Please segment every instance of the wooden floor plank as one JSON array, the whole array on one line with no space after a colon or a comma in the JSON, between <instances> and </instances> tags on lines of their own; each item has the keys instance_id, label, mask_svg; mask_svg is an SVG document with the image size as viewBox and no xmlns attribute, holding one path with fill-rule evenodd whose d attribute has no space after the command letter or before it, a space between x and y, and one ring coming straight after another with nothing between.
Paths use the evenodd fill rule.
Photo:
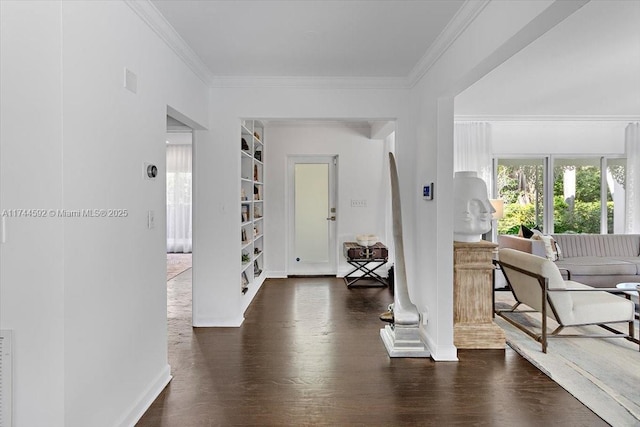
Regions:
<instances>
[{"instance_id":1,"label":"wooden floor plank","mask_svg":"<svg viewBox=\"0 0 640 427\"><path fill-rule=\"evenodd\" d=\"M384 325L377 317L393 299L388 289L375 288L347 289L342 279L324 278L268 279L246 313L244 325L239 328L190 328L190 313L185 310L169 310L169 358L174 378L141 419L138 426L324 426L441 426L445 425L530 426L544 425L603 426L607 424L513 350L459 350L459 362L435 362L430 359L388 358L378 331ZM169 304L184 307L188 292L176 290L169 292Z\"/></svg>"}]
</instances>

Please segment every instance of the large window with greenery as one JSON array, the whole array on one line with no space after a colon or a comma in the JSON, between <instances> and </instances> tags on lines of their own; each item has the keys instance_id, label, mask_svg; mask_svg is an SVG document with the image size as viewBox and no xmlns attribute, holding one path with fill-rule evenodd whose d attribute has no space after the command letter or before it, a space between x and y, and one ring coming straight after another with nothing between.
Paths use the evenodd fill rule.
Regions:
<instances>
[{"instance_id":1,"label":"large window with greenery","mask_svg":"<svg viewBox=\"0 0 640 427\"><path fill-rule=\"evenodd\" d=\"M554 215L553 220L555 233L588 233L597 234L601 232L601 171L599 158L561 158L554 159L553 178L553 193ZM607 202L612 199L607 193Z\"/></svg>"},{"instance_id":2,"label":"large window with greenery","mask_svg":"<svg viewBox=\"0 0 640 427\"><path fill-rule=\"evenodd\" d=\"M547 233L624 233L624 183L626 159L622 158L592 157L573 157L548 156L540 158L499 158L494 162L495 168L497 197L504 200L504 217L498 221L498 234L517 234L521 224L530 228L537 227ZM545 206L552 208L545 212Z\"/></svg>"},{"instance_id":3,"label":"large window with greenery","mask_svg":"<svg viewBox=\"0 0 640 427\"><path fill-rule=\"evenodd\" d=\"M544 212L544 185L546 173L545 168L546 158L502 158L497 160L496 181L498 198L504 199L504 217L498 221L498 234L517 234L521 224L530 227L543 224Z\"/></svg>"}]
</instances>

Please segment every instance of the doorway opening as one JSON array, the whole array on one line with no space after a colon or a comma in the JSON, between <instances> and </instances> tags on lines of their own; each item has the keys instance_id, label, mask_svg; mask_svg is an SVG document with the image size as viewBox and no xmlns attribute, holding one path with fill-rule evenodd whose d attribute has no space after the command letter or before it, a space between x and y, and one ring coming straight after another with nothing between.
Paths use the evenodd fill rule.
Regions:
<instances>
[{"instance_id":1,"label":"doorway opening","mask_svg":"<svg viewBox=\"0 0 640 427\"><path fill-rule=\"evenodd\" d=\"M193 129L171 116L167 116L166 143L166 241L167 263L167 288L168 298L167 315L170 322L177 317L189 317L188 322L192 320L192 238L193 232L192 228L193 208L192 198L193 172Z\"/></svg>"}]
</instances>

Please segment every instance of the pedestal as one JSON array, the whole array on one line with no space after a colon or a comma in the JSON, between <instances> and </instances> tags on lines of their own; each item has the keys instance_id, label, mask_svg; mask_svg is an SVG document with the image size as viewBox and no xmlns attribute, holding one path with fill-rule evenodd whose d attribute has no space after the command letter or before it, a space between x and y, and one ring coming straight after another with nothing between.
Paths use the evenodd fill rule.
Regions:
<instances>
[{"instance_id":1,"label":"pedestal","mask_svg":"<svg viewBox=\"0 0 640 427\"><path fill-rule=\"evenodd\" d=\"M422 341L420 335L419 326L405 326L395 325L393 326L387 325L379 332L387 351L390 357L430 357L430 352Z\"/></svg>"},{"instance_id":2,"label":"pedestal","mask_svg":"<svg viewBox=\"0 0 640 427\"><path fill-rule=\"evenodd\" d=\"M493 322L493 271L494 267L492 263L493 255L497 245L486 241L478 242L454 242L454 345L461 349L505 349L505 338L504 331Z\"/></svg>"}]
</instances>

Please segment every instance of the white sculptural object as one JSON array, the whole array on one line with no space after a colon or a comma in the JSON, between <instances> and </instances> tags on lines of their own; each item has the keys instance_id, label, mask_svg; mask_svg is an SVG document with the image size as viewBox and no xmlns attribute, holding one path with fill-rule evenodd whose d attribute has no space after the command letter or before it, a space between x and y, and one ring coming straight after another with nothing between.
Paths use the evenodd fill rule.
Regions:
<instances>
[{"instance_id":1,"label":"white sculptural object","mask_svg":"<svg viewBox=\"0 0 640 427\"><path fill-rule=\"evenodd\" d=\"M495 210L489 201L486 184L474 171L460 171L455 173L453 190L454 196L454 240L461 242L478 242L482 239L482 234L489 232L492 226L492 215Z\"/></svg>"},{"instance_id":2,"label":"white sculptural object","mask_svg":"<svg viewBox=\"0 0 640 427\"><path fill-rule=\"evenodd\" d=\"M410 299L408 285L405 262L402 229L402 220L398 174L394 156L389 152L392 205L393 232L396 261L394 302L389 308L392 313L393 323L380 330L380 334L386 349L390 357L429 357L430 353L420 335L420 315L416 307Z\"/></svg>"}]
</instances>

